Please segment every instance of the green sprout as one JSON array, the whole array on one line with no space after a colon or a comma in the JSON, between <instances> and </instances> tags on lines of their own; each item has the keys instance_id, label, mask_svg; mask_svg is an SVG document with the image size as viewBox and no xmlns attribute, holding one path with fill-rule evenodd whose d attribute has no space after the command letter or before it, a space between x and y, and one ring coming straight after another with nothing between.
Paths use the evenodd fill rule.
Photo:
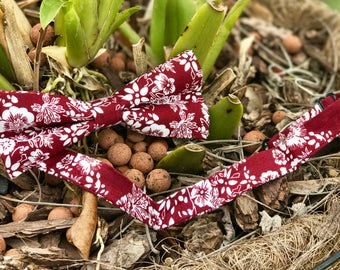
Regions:
<instances>
[{"instance_id":1,"label":"green sprout","mask_svg":"<svg viewBox=\"0 0 340 270\"><path fill-rule=\"evenodd\" d=\"M66 46L66 55L69 65L73 67L80 67L85 66L93 59L112 33L125 21L134 13L138 11L140 7L133 7L120 12L119 11L124 0L43 0L40 10L40 20L42 28L45 28L48 24L54 20L55 26L55 31L58 38L56 42L58 46Z\"/></svg>"}]
</instances>

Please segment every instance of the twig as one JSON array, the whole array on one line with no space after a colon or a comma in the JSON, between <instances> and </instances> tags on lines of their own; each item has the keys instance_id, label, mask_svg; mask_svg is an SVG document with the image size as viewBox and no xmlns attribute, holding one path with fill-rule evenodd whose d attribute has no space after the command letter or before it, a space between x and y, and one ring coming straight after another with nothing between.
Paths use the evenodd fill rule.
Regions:
<instances>
[{"instance_id":1,"label":"twig","mask_svg":"<svg viewBox=\"0 0 340 270\"><path fill-rule=\"evenodd\" d=\"M39 85L40 77L39 79L40 70L41 56L41 52L43 44L44 39L46 34L46 32L44 29L40 28L39 33L39 35L36 48L36 52L34 61L33 76L33 89L37 91L39 91Z\"/></svg>"}]
</instances>

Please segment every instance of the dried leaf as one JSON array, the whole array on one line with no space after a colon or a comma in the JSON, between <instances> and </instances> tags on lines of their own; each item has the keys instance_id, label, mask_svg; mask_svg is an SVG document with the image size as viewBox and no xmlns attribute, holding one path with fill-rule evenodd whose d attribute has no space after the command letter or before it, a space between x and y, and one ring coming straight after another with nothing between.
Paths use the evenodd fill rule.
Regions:
<instances>
[{"instance_id":1,"label":"dried leaf","mask_svg":"<svg viewBox=\"0 0 340 270\"><path fill-rule=\"evenodd\" d=\"M288 182L289 191L291 194L304 195L319 195L319 194L328 190L332 190L330 188L340 185L340 179L335 177L336 178L329 178L318 180L295 181L292 181Z\"/></svg>"},{"instance_id":2,"label":"dried leaf","mask_svg":"<svg viewBox=\"0 0 340 270\"><path fill-rule=\"evenodd\" d=\"M208 216L200 218L191 222L183 228L182 234L183 234L185 241L185 248L189 251L193 253L198 253L202 252L208 254L212 252L220 247L223 241L223 234L218 224L215 220L215 215L208 215Z\"/></svg>"},{"instance_id":3,"label":"dried leaf","mask_svg":"<svg viewBox=\"0 0 340 270\"><path fill-rule=\"evenodd\" d=\"M123 238L113 241L110 245L106 246L101 256L101 261L102 263L100 269L103 270L109 270L114 268L119 269L132 269L133 265L150 251L150 246L146 236L137 234L135 231L128 232ZM95 266L86 266L83 270L96 270Z\"/></svg>"},{"instance_id":4,"label":"dried leaf","mask_svg":"<svg viewBox=\"0 0 340 270\"><path fill-rule=\"evenodd\" d=\"M94 236L97 224L97 197L89 192L84 192L83 195L82 202L83 208L81 213L78 219L67 232L67 237L68 241L72 243L80 251L81 255L84 259L88 259L89 257L93 236Z\"/></svg>"},{"instance_id":5,"label":"dried leaf","mask_svg":"<svg viewBox=\"0 0 340 270\"><path fill-rule=\"evenodd\" d=\"M278 215L274 215L273 217L269 216L267 212L266 211L262 211L260 212L261 216L261 220L259 225L261 228L263 233L266 234L272 232L281 227L282 223L282 220L280 216Z\"/></svg>"},{"instance_id":6,"label":"dried leaf","mask_svg":"<svg viewBox=\"0 0 340 270\"><path fill-rule=\"evenodd\" d=\"M254 197L253 193L251 191L246 193L249 196L242 196L238 197L234 200L232 205L235 213L235 217L237 225L244 231L250 231L255 229L258 227L258 223L257 223L259 218L258 211L258 204L253 200L249 197Z\"/></svg>"},{"instance_id":7,"label":"dried leaf","mask_svg":"<svg viewBox=\"0 0 340 270\"><path fill-rule=\"evenodd\" d=\"M28 85L32 84L33 78L33 72L30 61L27 54L25 50L26 47L33 48L29 35L29 31L31 27L27 19L14 0L1 0L1 7L4 15L3 20L7 23L1 23L0 25L1 29L0 34L2 33L6 36L0 40L5 40L6 44L2 45L7 49L9 54L8 58L9 58L12 64L15 74L18 83L24 85Z\"/></svg>"},{"instance_id":8,"label":"dried leaf","mask_svg":"<svg viewBox=\"0 0 340 270\"><path fill-rule=\"evenodd\" d=\"M13 222L1 225L0 226L0 233L4 238L15 237L15 236L23 238L26 237L32 237L39 234L44 234L49 233L53 231L68 228L74 223L76 219L58 219L54 220L43 220L30 222L24 221L26 222Z\"/></svg>"},{"instance_id":9,"label":"dried leaf","mask_svg":"<svg viewBox=\"0 0 340 270\"><path fill-rule=\"evenodd\" d=\"M271 208L278 210L283 209L287 206L289 193L286 177L282 177L274 181L269 182L261 186L254 190L254 193L259 200L263 203Z\"/></svg>"}]
</instances>

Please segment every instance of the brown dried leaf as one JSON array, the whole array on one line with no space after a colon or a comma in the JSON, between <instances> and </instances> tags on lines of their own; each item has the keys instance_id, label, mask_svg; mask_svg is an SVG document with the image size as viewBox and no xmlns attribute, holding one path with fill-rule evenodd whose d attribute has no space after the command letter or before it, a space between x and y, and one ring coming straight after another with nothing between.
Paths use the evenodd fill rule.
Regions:
<instances>
[{"instance_id":1,"label":"brown dried leaf","mask_svg":"<svg viewBox=\"0 0 340 270\"><path fill-rule=\"evenodd\" d=\"M92 240L96 230L97 222L97 197L91 193L84 191L82 201L83 208L81 213L77 220L67 232L67 237L68 241L74 245L80 251L81 255L84 259L88 259L89 257Z\"/></svg>"},{"instance_id":2,"label":"brown dried leaf","mask_svg":"<svg viewBox=\"0 0 340 270\"><path fill-rule=\"evenodd\" d=\"M193 253L198 253L202 252L208 254L220 247L223 241L223 234L218 224L215 220L214 215L207 215L209 216L199 218L190 223L184 227L182 233L184 237L185 241L184 245L187 250Z\"/></svg>"},{"instance_id":3,"label":"brown dried leaf","mask_svg":"<svg viewBox=\"0 0 340 270\"><path fill-rule=\"evenodd\" d=\"M76 219L59 219L55 220L44 220L28 222L27 221L23 222L13 222L1 225L0 226L0 233L4 238L13 237L17 236L22 238L27 237L32 237L39 234L44 234L49 233L52 231L68 228L74 223Z\"/></svg>"},{"instance_id":4,"label":"brown dried leaf","mask_svg":"<svg viewBox=\"0 0 340 270\"><path fill-rule=\"evenodd\" d=\"M100 259L101 264L100 268L101 270L122 269L134 269L133 266L136 262L142 258L150 252L150 247L149 243L145 234L141 235L132 230L126 234L123 238L113 240L113 242L105 247ZM86 265L82 270L93 270L97 269L96 266Z\"/></svg>"},{"instance_id":5,"label":"brown dried leaf","mask_svg":"<svg viewBox=\"0 0 340 270\"><path fill-rule=\"evenodd\" d=\"M31 48L33 47L29 37L29 31L31 27L27 19L14 0L2 0L1 5L4 15L4 21L7 23L1 23L0 26L4 25L3 29L0 33L4 33L5 37L2 39L6 41L5 45L9 54L9 59L13 66L18 83L24 85L28 85L32 84L33 78L33 72L29 58L25 50L25 46Z\"/></svg>"},{"instance_id":6,"label":"brown dried leaf","mask_svg":"<svg viewBox=\"0 0 340 270\"><path fill-rule=\"evenodd\" d=\"M248 197L254 197L253 193L250 191L246 193L249 196L242 196L238 197L234 200L232 205L234 210L235 217L237 225L244 231L250 231L256 229L258 226L259 215L258 212L258 205L255 201Z\"/></svg>"},{"instance_id":7,"label":"brown dried leaf","mask_svg":"<svg viewBox=\"0 0 340 270\"><path fill-rule=\"evenodd\" d=\"M319 180L294 181L289 181L288 183L289 191L291 194L304 195L318 195L321 193L340 185L340 179L336 177L334 178L327 178Z\"/></svg>"},{"instance_id":8,"label":"brown dried leaf","mask_svg":"<svg viewBox=\"0 0 340 270\"><path fill-rule=\"evenodd\" d=\"M289 193L288 185L285 177L283 177L276 180L267 183L261 186L260 186L254 190L254 193L259 200L263 203L271 208L278 210L285 208L287 206Z\"/></svg>"}]
</instances>

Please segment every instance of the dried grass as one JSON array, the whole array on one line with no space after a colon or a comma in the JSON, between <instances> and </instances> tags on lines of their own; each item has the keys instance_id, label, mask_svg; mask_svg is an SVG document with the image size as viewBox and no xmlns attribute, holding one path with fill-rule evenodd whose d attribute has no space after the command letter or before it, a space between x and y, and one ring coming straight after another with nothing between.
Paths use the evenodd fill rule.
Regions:
<instances>
[{"instance_id":1,"label":"dried grass","mask_svg":"<svg viewBox=\"0 0 340 270\"><path fill-rule=\"evenodd\" d=\"M328 258L333 253L340 249L340 196L335 195L328 201L329 209L326 213L320 214L310 214L289 220L287 224L283 225L280 229L266 235L259 236L249 239L245 239L227 248L223 248L212 255L208 255L198 259L187 256L183 256L169 266L159 265L154 265L143 269L167 270L165 269L187 270L218 269L231 270L270 270L275 269L280 270L307 269L311 269ZM340 261L328 269L339 269Z\"/></svg>"}]
</instances>

